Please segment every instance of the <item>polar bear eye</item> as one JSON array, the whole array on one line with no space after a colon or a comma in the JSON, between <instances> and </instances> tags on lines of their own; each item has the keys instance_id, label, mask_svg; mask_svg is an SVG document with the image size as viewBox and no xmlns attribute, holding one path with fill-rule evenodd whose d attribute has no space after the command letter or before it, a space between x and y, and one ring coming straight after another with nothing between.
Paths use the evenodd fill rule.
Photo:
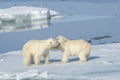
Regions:
<instances>
[{"instance_id":1,"label":"polar bear eye","mask_svg":"<svg viewBox=\"0 0 120 80\"><path fill-rule=\"evenodd\" d=\"M49 43L52 44L52 42Z\"/></svg>"}]
</instances>

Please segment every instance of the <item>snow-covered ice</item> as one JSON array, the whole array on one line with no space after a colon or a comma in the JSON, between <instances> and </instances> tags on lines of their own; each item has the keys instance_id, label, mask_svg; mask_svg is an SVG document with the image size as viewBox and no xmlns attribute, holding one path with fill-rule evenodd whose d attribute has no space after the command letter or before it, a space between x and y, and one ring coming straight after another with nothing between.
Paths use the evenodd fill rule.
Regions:
<instances>
[{"instance_id":1,"label":"snow-covered ice","mask_svg":"<svg viewBox=\"0 0 120 80\"><path fill-rule=\"evenodd\" d=\"M34 20L45 19L50 18L59 14L58 12L51 10L50 10L46 8L31 7L23 6L19 6L21 7L13 7L5 9L0 9L0 20L3 21L9 21L16 20L14 21L19 22L19 20Z\"/></svg>"},{"instance_id":2,"label":"snow-covered ice","mask_svg":"<svg viewBox=\"0 0 120 80\"><path fill-rule=\"evenodd\" d=\"M113 44L99 45L93 45L90 57L88 61L83 63L79 62L77 57L70 57L70 61L67 63L63 64L57 63L61 59L62 55L62 52L60 51L50 51L50 58L51 64L45 65L43 64L44 60L42 58L42 65L39 66L33 65L29 67L25 67L22 62L22 51L13 51L6 53L0 55L0 58L5 59L2 61L0 61L0 79L21 79L36 79L61 80L61 79L64 80L68 79L75 80L119 80L120 78L120 57L119 59L120 51L120 43L111 43Z\"/></svg>"}]
</instances>

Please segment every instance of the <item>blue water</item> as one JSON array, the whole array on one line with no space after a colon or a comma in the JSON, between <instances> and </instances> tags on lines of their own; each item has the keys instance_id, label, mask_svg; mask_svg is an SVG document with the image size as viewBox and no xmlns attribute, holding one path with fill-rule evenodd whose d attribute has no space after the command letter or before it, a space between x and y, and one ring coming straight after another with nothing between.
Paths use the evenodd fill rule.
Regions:
<instances>
[{"instance_id":1,"label":"blue water","mask_svg":"<svg viewBox=\"0 0 120 80\"><path fill-rule=\"evenodd\" d=\"M25 42L31 39L46 39L50 37L52 37L54 38L59 35L62 35L70 39L84 39L90 41L91 41L92 44L103 44L107 43L120 42L120 38L118 34L120 34L120 21L120 12L119 7L120 7L119 3L115 3L111 4L113 2L109 3L96 3L98 4L93 3L89 3L89 0L82 1L83 0L77 1L77 0L72 2L66 1L50 1L44 0L46 1L40 0L36 1L30 0L32 1L25 0L19 1L15 0L7 1L0 0L0 8L7 8L15 6L29 6L40 7L44 7L60 12L60 16L61 14L64 18L56 21L52 20L51 23L48 28L38 29L36 30L24 31L10 32L0 33L0 53L3 53L16 50L21 50ZM7 27L11 24L8 23L7 24L3 24ZM25 24L22 28L22 29L26 28L26 26ZM19 26L17 25L12 25L15 26ZM110 36L111 37L106 37L106 36ZM99 40L95 39L98 38L99 38ZM116 2L118 0L114 1ZM31 26L34 27L34 26L35 25ZM94 0L90 0L92 1ZM107 1L109 0L105 0ZM114 0L110 0L112 1ZM86 1L86 3L84 2ZM28 23L27 25L29 25ZM84 3L81 3L82 2Z\"/></svg>"}]
</instances>

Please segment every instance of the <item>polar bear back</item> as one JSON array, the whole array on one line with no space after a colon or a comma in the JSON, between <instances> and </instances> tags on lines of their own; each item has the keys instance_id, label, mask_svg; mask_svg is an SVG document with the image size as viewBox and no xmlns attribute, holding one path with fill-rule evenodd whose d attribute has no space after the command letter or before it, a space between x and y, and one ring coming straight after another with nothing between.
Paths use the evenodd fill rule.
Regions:
<instances>
[{"instance_id":1,"label":"polar bear back","mask_svg":"<svg viewBox=\"0 0 120 80\"><path fill-rule=\"evenodd\" d=\"M46 49L50 49L48 48L50 47L46 46L47 44L46 40L31 40L27 42L23 47L23 51L26 51L32 53L36 53L37 55L38 52L42 52L46 50Z\"/></svg>"},{"instance_id":2,"label":"polar bear back","mask_svg":"<svg viewBox=\"0 0 120 80\"><path fill-rule=\"evenodd\" d=\"M65 43L65 48L64 46L65 50L69 50L67 51L69 52L73 55L75 55L80 54L78 53L85 49L88 50L92 47L91 46L87 41L83 40L79 39L81 40L70 40L66 42Z\"/></svg>"}]
</instances>

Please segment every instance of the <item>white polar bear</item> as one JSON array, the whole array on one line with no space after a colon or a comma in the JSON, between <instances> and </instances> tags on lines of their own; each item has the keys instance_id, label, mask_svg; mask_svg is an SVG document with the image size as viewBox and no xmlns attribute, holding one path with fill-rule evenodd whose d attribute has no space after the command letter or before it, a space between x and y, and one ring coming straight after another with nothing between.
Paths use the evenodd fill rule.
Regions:
<instances>
[{"instance_id":1,"label":"white polar bear","mask_svg":"<svg viewBox=\"0 0 120 80\"><path fill-rule=\"evenodd\" d=\"M26 43L23 47L23 61L24 65L29 66L30 66L33 61L36 65L39 65L40 63L40 58L42 55L45 59L45 63L48 64L49 62L49 49L53 47L56 47L58 44L57 40L50 38L52 39L42 40L31 40Z\"/></svg>"},{"instance_id":2,"label":"white polar bear","mask_svg":"<svg viewBox=\"0 0 120 80\"><path fill-rule=\"evenodd\" d=\"M81 62L83 62L87 61L88 58L91 50L91 44L84 40L70 40L62 36L59 36L56 38L59 43L59 46L55 48L52 49L55 50L62 50L63 54L62 61L61 59L62 63L66 63L68 61L68 57L71 55L78 56Z\"/></svg>"}]
</instances>

